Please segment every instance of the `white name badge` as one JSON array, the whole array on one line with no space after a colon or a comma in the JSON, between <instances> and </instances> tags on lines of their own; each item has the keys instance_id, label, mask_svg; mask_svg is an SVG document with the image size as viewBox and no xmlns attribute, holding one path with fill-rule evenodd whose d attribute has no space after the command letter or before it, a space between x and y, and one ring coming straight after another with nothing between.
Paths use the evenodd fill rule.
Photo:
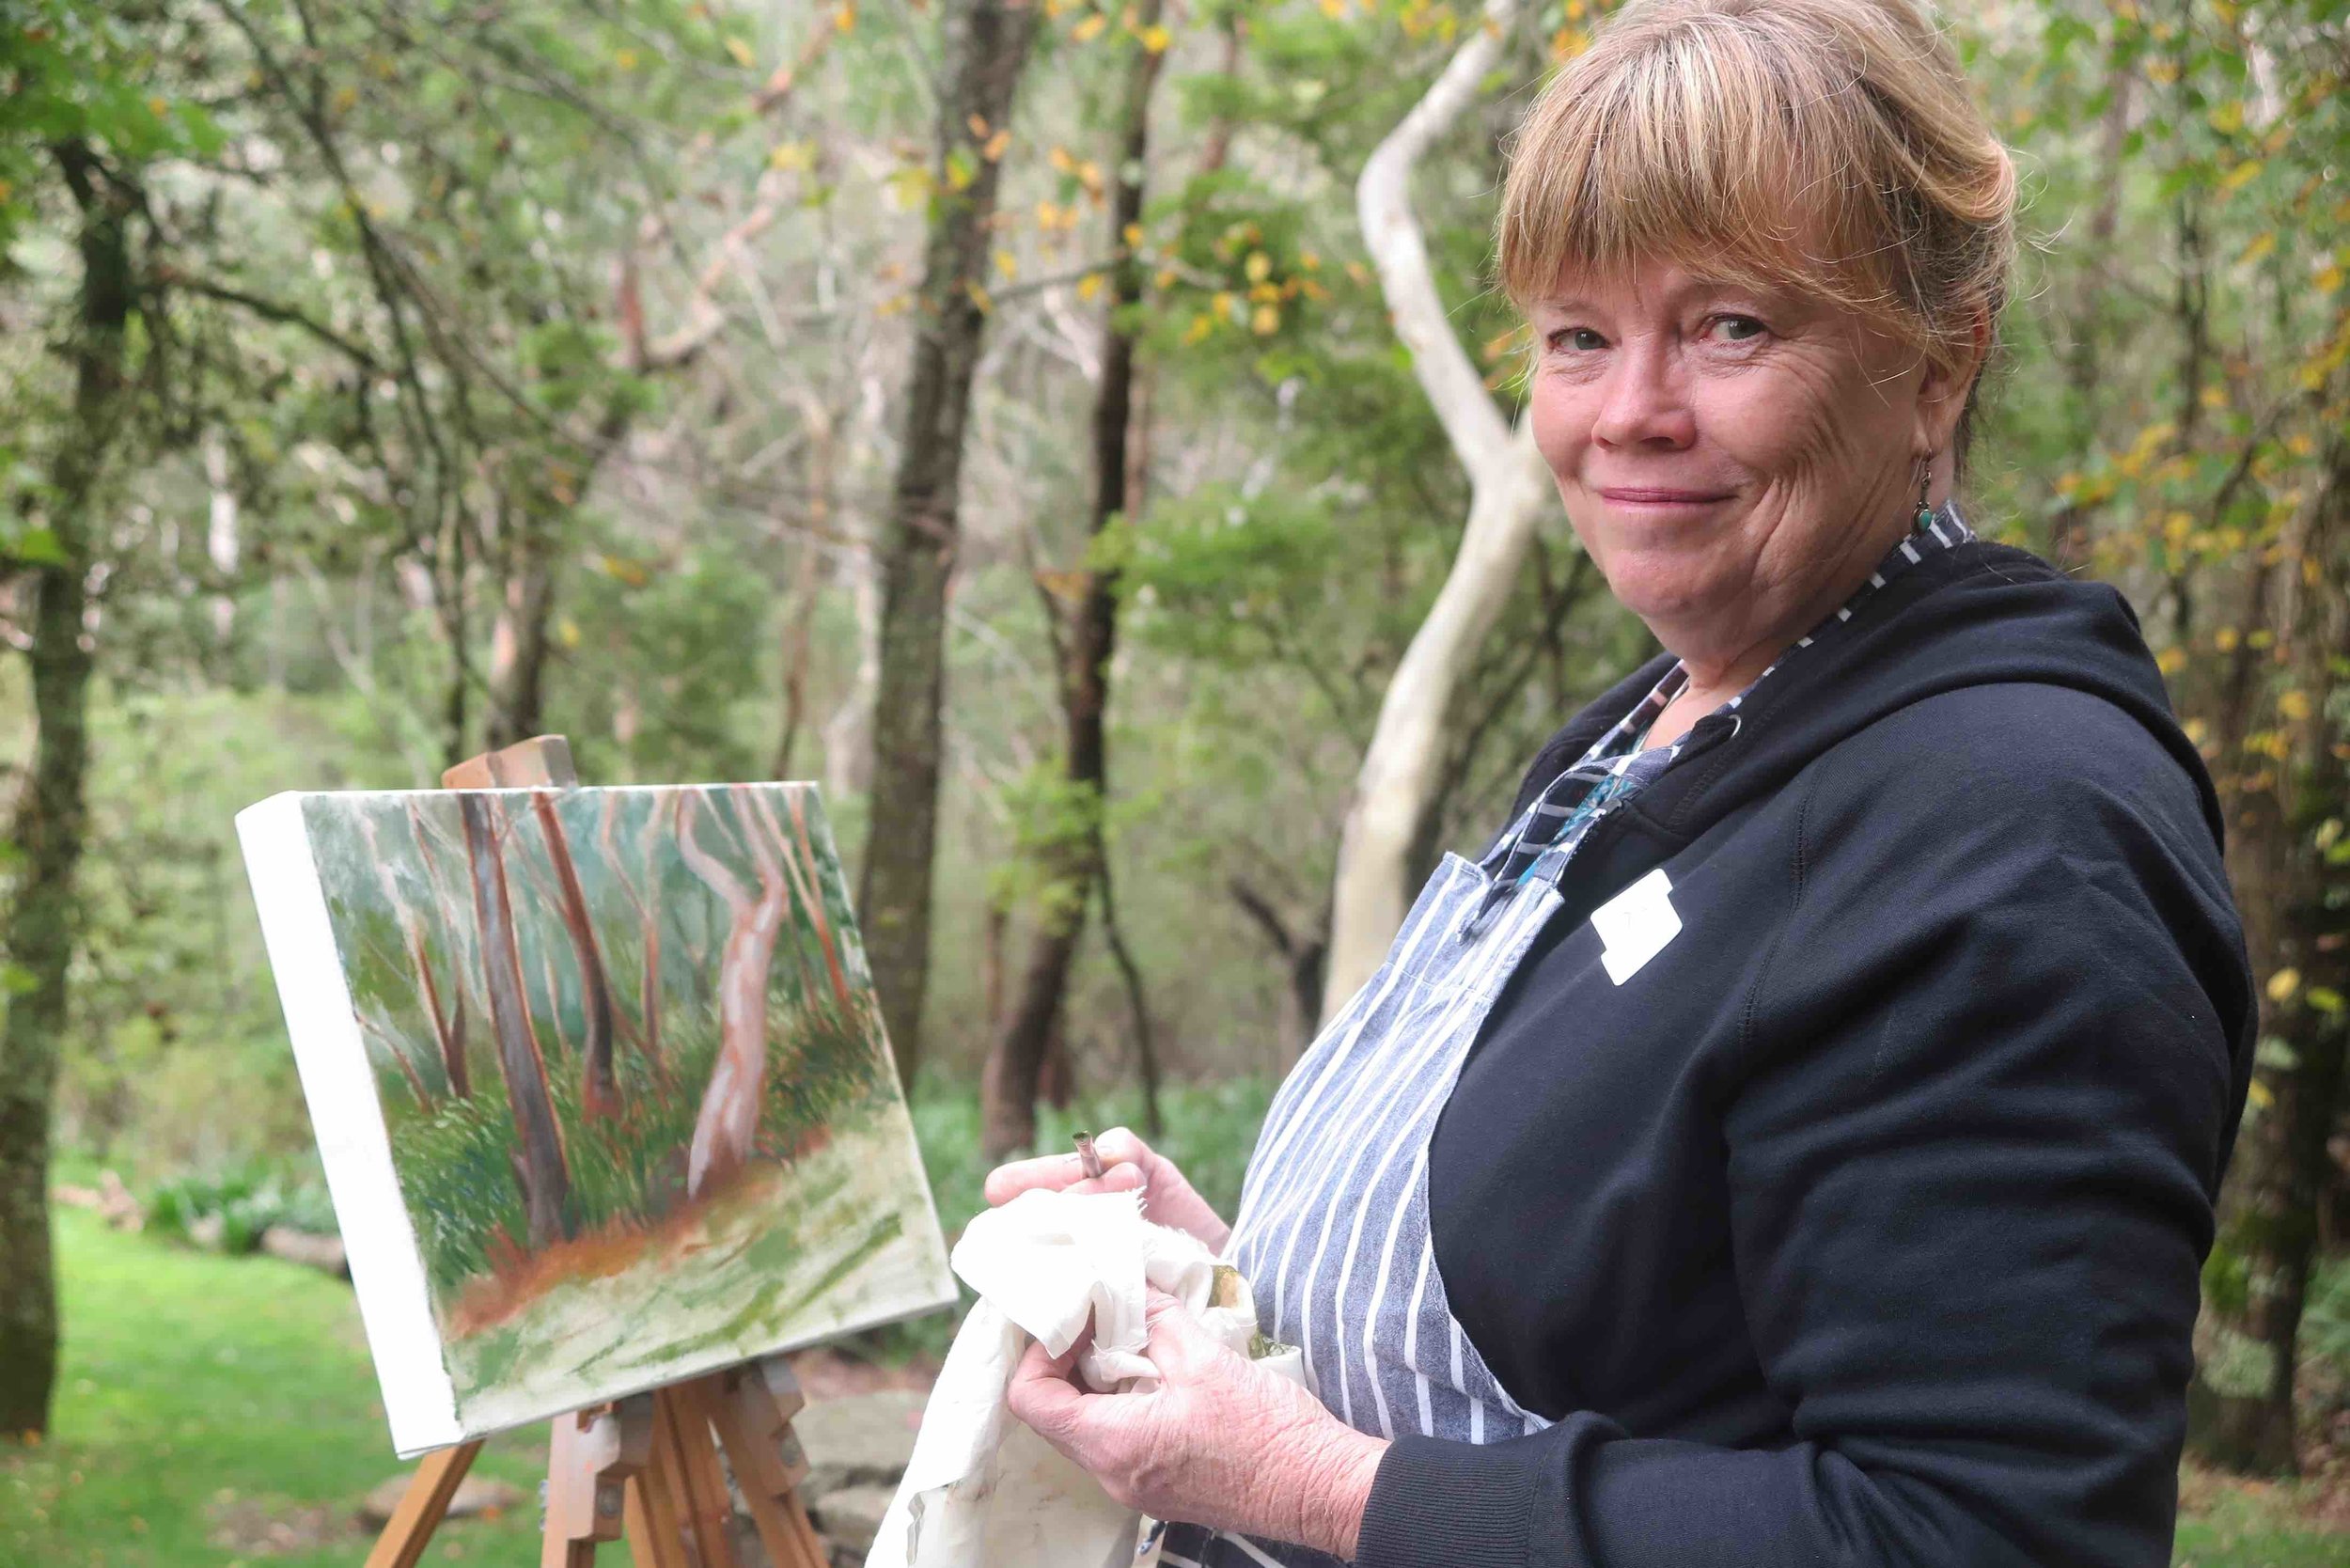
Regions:
<instances>
[{"instance_id":1,"label":"white name badge","mask_svg":"<svg viewBox=\"0 0 2350 1568\"><path fill-rule=\"evenodd\" d=\"M1663 867L1648 873L1594 911L1590 922L1603 942L1602 963L1614 984L1622 986L1681 932L1683 924L1669 899L1670 882Z\"/></svg>"}]
</instances>

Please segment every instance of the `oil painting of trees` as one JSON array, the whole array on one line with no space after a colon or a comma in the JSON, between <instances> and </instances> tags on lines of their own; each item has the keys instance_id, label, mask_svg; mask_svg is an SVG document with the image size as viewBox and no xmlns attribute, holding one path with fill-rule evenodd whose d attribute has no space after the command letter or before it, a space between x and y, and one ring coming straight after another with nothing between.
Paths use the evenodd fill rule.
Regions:
<instances>
[{"instance_id":1,"label":"oil painting of trees","mask_svg":"<svg viewBox=\"0 0 2350 1568\"><path fill-rule=\"evenodd\" d=\"M354 792L304 796L303 822L462 1422L474 1431L934 1306L948 1294L943 1250L832 839L811 785Z\"/></svg>"}]
</instances>

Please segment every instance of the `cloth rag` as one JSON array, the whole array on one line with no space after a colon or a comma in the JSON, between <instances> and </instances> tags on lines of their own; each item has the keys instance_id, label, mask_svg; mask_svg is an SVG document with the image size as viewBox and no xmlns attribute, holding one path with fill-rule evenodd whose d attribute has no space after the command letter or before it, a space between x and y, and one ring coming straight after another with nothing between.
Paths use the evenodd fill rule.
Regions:
<instances>
[{"instance_id":1,"label":"cloth rag","mask_svg":"<svg viewBox=\"0 0 2350 1568\"><path fill-rule=\"evenodd\" d=\"M1007 1388L1031 1339L1056 1356L1066 1355L1090 1322L1095 1332L1076 1369L1086 1385L1100 1392L1131 1391L1155 1379L1147 1357L1146 1288L1174 1296L1222 1342L1247 1356L1259 1327L1246 1282L1193 1236L1145 1220L1140 1193L1073 1194L1033 1189L972 1219L951 1253L950 1266L979 1297L956 1335L929 1401L912 1457L866 1560L866 1568L1128 1568L1136 1555L1141 1515L1114 1501L1088 1473L1054 1450L1007 1409ZM1265 1362L1286 1375L1303 1377L1292 1351Z\"/></svg>"}]
</instances>

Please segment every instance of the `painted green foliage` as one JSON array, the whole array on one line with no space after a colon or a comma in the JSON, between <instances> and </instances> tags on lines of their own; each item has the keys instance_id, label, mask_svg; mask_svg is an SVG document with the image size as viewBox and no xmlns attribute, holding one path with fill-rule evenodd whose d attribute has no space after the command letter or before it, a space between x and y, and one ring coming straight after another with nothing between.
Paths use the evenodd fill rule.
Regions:
<instances>
[{"instance_id":1,"label":"painted green foliage","mask_svg":"<svg viewBox=\"0 0 2350 1568\"><path fill-rule=\"evenodd\" d=\"M596 1388L617 1357L636 1368L629 1382L700 1352L744 1355L933 1304L944 1279L936 1232L828 828L807 785L369 793L312 798L306 814L337 947L374 1074L396 1170L460 1391L509 1399L564 1378Z\"/></svg>"}]
</instances>

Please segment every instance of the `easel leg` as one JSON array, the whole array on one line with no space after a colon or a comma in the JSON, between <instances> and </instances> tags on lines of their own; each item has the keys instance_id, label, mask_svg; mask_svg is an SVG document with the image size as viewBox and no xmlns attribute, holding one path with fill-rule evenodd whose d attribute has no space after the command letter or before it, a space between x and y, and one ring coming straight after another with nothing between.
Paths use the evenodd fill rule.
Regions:
<instances>
[{"instance_id":1,"label":"easel leg","mask_svg":"<svg viewBox=\"0 0 2350 1568\"><path fill-rule=\"evenodd\" d=\"M415 1568L456 1491L483 1446L478 1440L429 1453L420 1461L400 1501L366 1560L366 1568Z\"/></svg>"}]
</instances>

